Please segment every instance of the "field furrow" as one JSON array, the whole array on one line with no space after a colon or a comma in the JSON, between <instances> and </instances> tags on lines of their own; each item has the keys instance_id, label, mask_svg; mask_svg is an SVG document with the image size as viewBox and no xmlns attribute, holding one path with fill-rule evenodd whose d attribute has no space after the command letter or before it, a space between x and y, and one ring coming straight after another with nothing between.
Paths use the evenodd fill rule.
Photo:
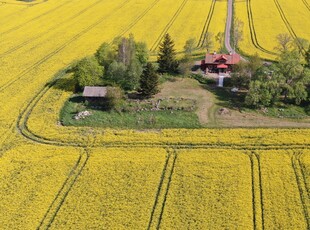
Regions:
<instances>
[{"instance_id":1,"label":"field furrow","mask_svg":"<svg viewBox=\"0 0 310 230\"><path fill-rule=\"evenodd\" d=\"M164 149L112 149L106 150L100 149L96 149L90 152L90 157L88 163L61 207L50 229L67 229L74 224L76 228L82 229L87 228L104 228L115 229L126 228L145 229L148 224L157 190L165 163L165 157L166 153Z\"/></svg>"},{"instance_id":2,"label":"field furrow","mask_svg":"<svg viewBox=\"0 0 310 230\"><path fill-rule=\"evenodd\" d=\"M161 229L169 229L173 228L178 229L182 228L191 229L219 229L228 228L249 229L253 228L252 196L251 175L251 169L249 157L241 152L216 150L185 150L179 151L168 195L166 201L165 207L161 223Z\"/></svg>"},{"instance_id":3,"label":"field furrow","mask_svg":"<svg viewBox=\"0 0 310 230\"><path fill-rule=\"evenodd\" d=\"M264 228L267 229L273 228L282 229L307 229L307 220L303 206L297 180L291 160L291 153L283 151L282 152L274 151L264 151L259 153L262 183L262 196L264 207Z\"/></svg>"},{"instance_id":4,"label":"field furrow","mask_svg":"<svg viewBox=\"0 0 310 230\"><path fill-rule=\"evenodd\" d=\"M0 208L1 215L0 222L1 229L35 229L39 224L49 206L52 202L63 183L70 174L79 158L79 151L73 148L63 148L49 147L38 145L20 145L20 146L6 152L0 159L0 193L1 197Z\"/></svg>"}]
</instances>

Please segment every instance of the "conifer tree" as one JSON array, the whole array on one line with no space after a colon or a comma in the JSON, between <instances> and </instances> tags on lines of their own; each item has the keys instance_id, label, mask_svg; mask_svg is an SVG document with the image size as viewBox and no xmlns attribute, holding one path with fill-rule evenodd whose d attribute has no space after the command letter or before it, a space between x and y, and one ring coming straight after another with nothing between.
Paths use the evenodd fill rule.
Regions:
<instances>
[{"instance_id":1,"label":"conifer tree","mask_svg":"<svg viewBox=\"0 0 310 230\"><path fill-rule=\"evenodd\" d=\"M158 59L159 67L158 71L161 73L177 73L179 64L177 60L176 59L176 55L174 47L174 42L171 38L169 34L165 34L163 42L160 45L159 50L159 54Z\"/></svg>"},{"instance_id":2,"label":"conifer tree","mask_svg":"<svg viewBox=\"0 0 310 230\"><path fill-rule=\"evenodd\" d=\"M159 92L158 87L158 76L152 64L151 63L147 63L147 64L140 79L140 91L144 97L149 97Z\"/></svg>"}]
</instances>

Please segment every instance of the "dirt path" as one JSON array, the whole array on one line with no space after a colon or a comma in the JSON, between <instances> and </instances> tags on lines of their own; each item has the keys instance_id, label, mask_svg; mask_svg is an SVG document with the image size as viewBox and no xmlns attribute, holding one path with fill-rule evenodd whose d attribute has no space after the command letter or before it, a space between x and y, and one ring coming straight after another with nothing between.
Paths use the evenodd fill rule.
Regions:
<instances>
[{"instance_id":1,"label":"dirt path","mask_svg":"<svg viewBox=\"0 0 310 230\"><path fill-rule=\"evenodd\" d=\"M226 23L225 36L225 46L227 50L233 53L237 53L233 47L232 48L230 43L231 39L231 30L233 18L232 19L233 11L233 0L228 0L227 15ZM241 56L241 59L245 61L246 60L245 58Z\"/></svg>"}]
</instances>

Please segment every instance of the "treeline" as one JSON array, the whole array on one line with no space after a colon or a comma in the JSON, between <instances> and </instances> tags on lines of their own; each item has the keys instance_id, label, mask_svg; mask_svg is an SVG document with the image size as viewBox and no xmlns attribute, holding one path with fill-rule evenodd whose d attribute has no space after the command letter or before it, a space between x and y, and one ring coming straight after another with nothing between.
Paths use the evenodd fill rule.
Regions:
<instances>
[{"instance_id":1,"label":"treeline","mask_svg":"<svg viewBox=\"0 0 310 230\"><path fill-rule=\"evenodd\" d=\"M171 74L178 73L179 64L176 58L176 54L174 48L174 43L169 34L166 34L159 48L157 66L149 62L149 51L146 44L147 43L135 41L134 37L131 33L128 37L121 37L115 38L111 44L105 42L101 45L93 56L86 57L76 63L72 69L75 77L78 90L82 90L85 86L112 86L120 89L124 91L134 91L138 92L145 97L150 97L158 92L159 76L158 74L167 73Z\"/></svg>"},{"instance_id":2,"label":"treeline","mask_svg":"<svg viewBox=\"0 0 310 230\"><path fill-rule=\"evenodd\" d=\"M247 90L246 96L244 101L247 106L258 107L265 107L272 106L279 102L299 105L302 103L309 103L310 89L310 47L308 42L308 49L301 50L295 41L288 40L287 36L279 35L278 38L279 42L279 46L275 48L280 52L275 62L273 63L265 62L264 64L258 55L250 56L247 61L241 61L234 69L232 76L232 84L238 88L242 88ZM282 40L285 36L285 42Z\"/></svg>"}]
</instances>

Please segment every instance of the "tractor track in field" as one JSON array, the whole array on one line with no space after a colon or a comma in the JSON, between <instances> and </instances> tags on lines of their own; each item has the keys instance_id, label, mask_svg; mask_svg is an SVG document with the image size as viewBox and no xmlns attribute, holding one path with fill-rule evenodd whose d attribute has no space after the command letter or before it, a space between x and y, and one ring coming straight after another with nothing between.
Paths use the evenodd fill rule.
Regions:
<instances>
[{"instance_id":1,"label":"tractor track in field","mask_svg":"<svg viewBox=\"0 0 310 230\"><path fill-rule=\"evenodd\" d=\"M21 3L15 2L17 3L13 2L0 1L0 3L5 4L13 5L28 6L30 7L33 6L45 3L46 2L48 2L48 0L41 0L43 1L33 3L27 2Z\"/></svg>"},{"instance_id":2,"label":"tractor track in field","mask_svg":"<svg viewBox=\"0 0 310 230\"><path fill-rule=\"evenodd\" d=\"M289 22L280 4L278 0L274 0L274 2L279 13L281 18L290 34L293 39L296 40L298 46L301 51L306 52L306 51L303 47L299 40L297 39L298 37L295 32L293 28Z\"/></svg>"},{"instance_id":3,"label":"tractor track in field","mask_svg":"<svg viewBox=\"0 0 310 230\"><path fill-rule=\"evenodd\" d=\"M310 7L309 3L305 0L302 0L303 3L310 12Z\"/></svg>"},{"instance_id":4,"label":"tractor track in field","mask_svg":"<svg viewBox=\"0 0 310 230\"><path fill-rule=\"evenodd\" d=\"M173 156L173 160L171 170L168 178L167 187L164 196L162 206L160 212L159 219L158 217L158 222L156 228L156 229L160 229L161 222L162 220L165 207L167 199L167 198L169 191L172 179L172 178L174 171L177 158L178 155L177 155L176 151L174 151Z\"/></svg>"},{"instance_id":5,"label":"tractor track in field","mask_svg":"<svg viewBox=\"0 0 310 230\"><path fill-rule=\"evenodd\" d=\"M49 229L56 217L61 207L68 195L75 183L85 167L88 161L90 156L87 149L84 149L84 153L81 153L76 163L71 170L68 176L62 185L48 209L41 221L39 225L36 229L38 230L43 229Z\"/></svg>"},{"instance_id":6,"label":"tractor track in field","mask_svg":"<svg viewBox=\"0 0 310 230\"><path fill-rule=\"evenodd\" d=\"M107 147L105 148L114 147L156 147L163 148L161 147L172 148L185 149L218 148L244 150L272 150L295 149L310 149L310 144L295 144L263 145L265 146L259 145L235 144L227 144L223 143L219 145L220 144L204 143L171 143L161 142L157 143L143 142L133 142L129 143L119 142L107 143L103 142L93 147ZM24 107L21 111L17 119L15 124L17 129L19 133L27 139L33 141L37 143L55 146L87 147L87 145L82 143L74 142L67 142L59 140L53 140L45 138L44 137L34 133L29 129L27 124L31 114L33 110L37 105L45 94L52 88L61 77L57 75L57 77L41 89Z\"/></svg>"},{"instance_id":7,"label":"tractor track in field","mask_svg":"<svg viewBox=\"0 0 310 230\"><path fill-rule=\"evenodd\" d=\"M88 32L99 24L103 21L110 17L115 13L121 9L132 0L125 0L125 2L123 2L112 10L109 14L104 16L92 24L85 28L81 31L54 50L50 53L39 60L32 65L25 69L12 79L7 82L1 86L0 87L0 92L1 92L14 83L23 77L35 68L41 65L54 56L60 52L69 45Z\"/></svg>"},{"instance_id":8,"label":"tractor track in field","mask_svg":"<svg viewBox=\"0 0 310 230\"><path fill-rule=\"evenodd\" d=\"M215 7L216 3L217 0L212 0L211 6L210 7L209 12L205 21L204 26L199 39L197 46L197 48L202 48L203 46L205 36L209 29L210 24L213 17Z\"/></svg>"},{"instance_id":9,"label":"tractor track in field","mask_svg":"<svg viewBox=\"0 0 310 230\"><path fill-rule=\"evenodd\" d=\"M3 53L0 54L0 58L4 57L18 50L28 44L32 42L46 34L46 31L44 32L30 38L23 42L11 48ZM102 0L99 0L80 11L75 14L68 19L66 20L69 21L70 21L77 18L90 9L102 2ZM56 29L64 23L66 22L61 22L49 28L48 29L47 31L50 31Z\"/></svg>"},{"instance_id":10,"label":"tractor track in field","mask_svg":"<svg viewBox=\"0 0 310 230\"><path fill-rule=\"evenodd\" d=\"M147 229L151 229L152 224L154 220L155 211L157 208L160 195L162 192L163 183L167 173L168 164L171 156L171 154L167 149L167 154L166 159L162 172L160 180L157 191L155 198L155 199L151 213L150 218Z\"/></svg>"},{"instance_id":11,"label":"tractor track in field","mask_svg":"<svg viewBox=\"0 0 310 230\"><path fill-rule=\"evenodd\" d=\"M189 0L183 0L183 1L180 6L175 13L163 30L159 36L153 44L150 50L151 51L155 51L159 45L165 35L174 23L177 18L184 8L188 1Z\"/></svg>"},{"instance_id":12,"label":"tractor track in field","mask_svg":"<svg viewBox=\"0 0 310 230\"><path fill-rule=\"evenodd\" d=\"M247 0L246 2L247 10L248 21L250 32L252 44L254 45L254 47L263 52L268 54L275 55L276 55L276 53L268 50L264 48L260 45L258 41L254 24L253 14L252 11L251 0Z\"/></svg>"},{"instance_id":13,"label":"tractor track in field","mask_svg":"<svg viewBox=\"0 0 310 230\"><path fill-rule=\"evenodd\" d=\"M258 153L254 152L252 153L257 161L258 169L258 175L259 183L258 181L260 193L260 202L261 214L262 226L262 230L266 229L265 228L265 226L264 219L265 221L264 215L265 217L264 210L264 197L262 179L262 175L261 164L260 155Z\"/></svg>"},{"instance_id":14,"label":"tractor track in field","mask_svg":"<svg viewBox=\"0 0 310 230\"><path fill-rule=\"evenodd\" d=\"M263 214L262 216L263 211L263 207L262 207L260 190L256 192L256 186L258 183L258 187L261 188L261 185L260 180L257 181L259 178L259 170L258 159L254 152L253 152L246 154L249 158L251 165L252 194L253 215L253 222L254 230L261 229L263 229L262 224L263 226ZM259 191L259 197L256 196ZM255 174L257 174L257 177L255 177ZM259 208L259 212L258 214L258 210Z\"/></svg>"},{"instance_id":15,"label":"tractor track in field","mask_svg":"<svg viewBox=\"0 0 310 230\"><path fill-rule=\"evenodd\" d=\"M304 214L305 219L307 224L307 229L310 229L310 217L309 208L308 206L310 202L310 200L308 188L305 175L300 161L300 157L301 157L303 153L299 151L294 153L291 157L291 161L293 170L295 175L297 187L299 191L300 198L300 202L301 202Z\"/></svg>"},{"instance_id":16,"label":"tractor track in field","mask_svg":"<svg viewBox=\"0 0 310 230\"><path fill-rule=\"evenodd\" d=\"M2 36L10 33L17 30L30 23L34 21L38 20L47 15L55 11L56 11L66 5L73 2L71 1L73 0L69 0L59 5L54 8L51 9L46 12L35 17L25 22L10 29L6 31L0 33L1 36L2 34Z\"/></svg>"},{"instance_id":17,"label":"tractor track in field","mask_svg":"<svg viewBox=\"0 0 310 230\"><path fill-rule=\"evenodd\" d=\"M13 12L5 16L5 18L6 20L1 19L1 22L4 23L6 22L4 21L8 21L11 19L9 18L16 14L20 14L22 12L27 11L25 10L29 9L29 7L27 7L23 8L18 10L19 11ZM1 6L5 6L4 2L3 4L0 5Z\"/></svg>"},{"instance_id":18,"label":"tractor track in field","mask_svg":"<svg viewBox=\"0 0 310 230\"><path fill-rule=\"evenodd\" d=\"M115 37L119 36L122 36L135 26L153 7L154 9L154 6L161 0L156 0L154 1L139 15L134 21L129 24L127 28L126 28Z\"/></svg>"}]
</instances>

